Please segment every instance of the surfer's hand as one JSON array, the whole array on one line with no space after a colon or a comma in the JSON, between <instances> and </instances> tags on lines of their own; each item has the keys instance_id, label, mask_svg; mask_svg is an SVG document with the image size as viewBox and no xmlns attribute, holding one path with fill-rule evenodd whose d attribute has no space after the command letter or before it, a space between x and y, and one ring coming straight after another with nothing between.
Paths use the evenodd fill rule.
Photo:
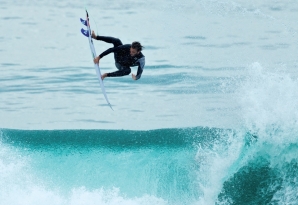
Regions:
<instances>
[{"instance_id":1,"label":"surfer's hand","mask_svg":"<svg viewBox=\"0 0 298 205\"><path fill-rule=\"evenodd\" d=\"M104 73L101 77L103 81L106 76L107 78L107 73Z\"/></svg>"},{"instance_id":2,"label":"surfer's hand","mask_svg":"<svg viewBox=\"0 0 298 205\"><path fill-rule=\"evenodd\" d=\"M95 64L99 64L100 56L99 56L95 58L94 57L94 62Z\"/></svg>"},{"instance_id":3,"label":"surfer's hand","mask_svg":"<svg viewBox=\"0 0 298 205\"><path fill-rule=\"evenodd\" d=\"M137 80L136 77L136 75L132 74L132 78L133 80Z\"/></svg>"}]
</instances>

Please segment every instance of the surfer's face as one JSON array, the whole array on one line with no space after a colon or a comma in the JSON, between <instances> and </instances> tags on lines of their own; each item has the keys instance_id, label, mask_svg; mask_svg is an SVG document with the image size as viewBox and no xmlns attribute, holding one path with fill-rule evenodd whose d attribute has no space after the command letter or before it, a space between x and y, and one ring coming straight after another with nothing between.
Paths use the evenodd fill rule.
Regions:
<instances>
[{"instance_id":1,"label":"surfer's face","mask_svg":"<svg viewBox=\"0 0 298 205\"><path fill-rule=\"evenodd\" d=\"M130 50L130 55L133 56L137 55L139 52L137 51L138 50L131 47Z\"/></svg>"}]
</instances>

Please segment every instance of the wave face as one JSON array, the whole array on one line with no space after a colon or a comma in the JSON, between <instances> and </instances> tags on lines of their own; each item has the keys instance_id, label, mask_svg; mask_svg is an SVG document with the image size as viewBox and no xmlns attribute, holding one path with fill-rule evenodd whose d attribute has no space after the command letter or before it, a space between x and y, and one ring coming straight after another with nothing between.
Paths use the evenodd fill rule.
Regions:
<instances>
[{"instance_id":1,"label":"wave face","mask_svg":"<svg viewBox=\"0 0 298 205\"><path fill-rule=\"evenodd\" d=\"M65 130L49 131L41 130L31 131L6 129L2 130L1 156L0 160L1 166L1 185L0 198L8 204L17 204L23 200L28 204L37 204L42 200L49 200L49 204L89 204L116 204L120 203L135 204L150 204L154 203L165 204L171 203L183 204L196 201L200 197L197 176L198 165L195 158L197 148L193 145L203 142L207 142L215 137L214 130L199 128L191 129L168 129L145 131L108 130ZM52 201L52 196L56 201Z\"/></svg>"},{"instance_id":2,"label":"wave face","mask_svg":"<svg viewBox=\"0 0 298 205\"><path fill-rule=\"evenodd\" d=\"M0 182L1 187L0 198L6 204L38 204L43 200L47 204L136 204L270 204L294 204L297 199L297 177L298 165L297 161L298 143L277 144L263 140L262 136L258 136L254 133L220 129L196 127L196 128L150 130L145 131L111 130L37 130L33 131L4 129L1 132L1 141L0 164L1 169Z\"/></svg>"}]
</instances>

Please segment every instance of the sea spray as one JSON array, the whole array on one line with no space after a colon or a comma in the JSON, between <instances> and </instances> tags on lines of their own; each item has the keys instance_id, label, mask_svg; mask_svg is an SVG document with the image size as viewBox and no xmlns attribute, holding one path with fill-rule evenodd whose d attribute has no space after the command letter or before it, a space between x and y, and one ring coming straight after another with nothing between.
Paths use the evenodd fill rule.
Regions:
<instances>
[{"instance_id":1,"label":"sea spray","mask_svg":"<svg viewBox=\"0 0 298 205\"><path fill-rule=\"evenodd\" d=\"M235 78L231 84L238 86L234 86L236 99L233 100L238 103L239 108L238 117L242 125L241 130L250 134L255 139L254 143L250 145L241 161L242 166L233 174L223 183L223 188L218 197L218 204L231 204L252 203L256 204L263 203L290 204L297 201L296 189L297 185L297 171L298 137L297 133L298 107L298 90L297 92L298 80L279 70L270 70L263 68L259 63L255 63L247 68L245 76L239 77L239 81ZM236 137L241 138L241 136Z\"/></svg>"}]
</instances>

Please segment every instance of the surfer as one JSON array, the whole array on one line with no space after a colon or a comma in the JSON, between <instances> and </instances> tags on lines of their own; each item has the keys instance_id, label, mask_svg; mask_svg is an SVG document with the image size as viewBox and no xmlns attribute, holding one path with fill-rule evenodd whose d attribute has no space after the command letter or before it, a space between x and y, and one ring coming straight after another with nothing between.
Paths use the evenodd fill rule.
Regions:
<instances>
[{"instance_id":1,"label":"surfer","mask_svg":"<svg viewBox=\"0 0 298 205\"><path fill-rule=\"evenodd\" d=\"M138 66L137 74L132 74L132 78L133 80L137 80L141 77L145 64L145 56L141 53L143 46L138 42L134 42L131 44L127 44L123 45L120 39L119 39L112 37L101 36L95 35L94 31L92 31L92 33L91 37L94 39L103 41L107 43L111 43L115 46L113 47L108 49L99 55L98 57L94 58L94 63L99 64L100 59L109 54L113 52L114 54L115 64L118 70L114 72L110 73L105 73L100 77L103 79L107 77L118 77L128 75L132 72L130 66Z\"/></svg>"}]
</instances>

